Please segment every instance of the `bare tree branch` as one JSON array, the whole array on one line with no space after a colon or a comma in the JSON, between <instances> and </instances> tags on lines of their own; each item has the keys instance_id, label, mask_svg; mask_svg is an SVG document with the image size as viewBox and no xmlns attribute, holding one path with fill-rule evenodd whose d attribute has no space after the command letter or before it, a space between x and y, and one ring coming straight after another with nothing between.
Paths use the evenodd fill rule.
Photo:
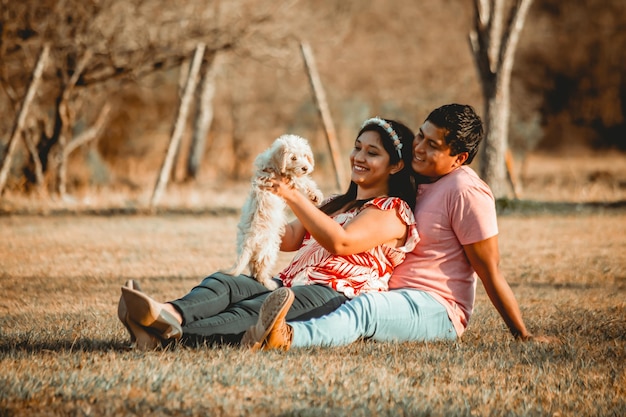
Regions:
<instances>
[{"instance_id":1,"label":"bare tree branch","mask_svg":"<svg viewBox=\"0 0 626 417\"><path fill-rule=\"evenodd\" d=\"M503 26L504 6L505 0L493 0L491 3L492 10L490 16L489 32L488 34L489 42L487 54L489 58L490 68L492 73L498 73L502 56L502 51L501 47L504 34L503 33L504 29Z\"/></svg>"},{"instance_id":2,"label":"bare tree branch","mask_svg":"<svg viewBox=\"0 0 626 417\"><path fill-rule=\"evenodd\" d=\"M71 153L79 147L97 138L100 134L107 121L111 108L111 106L107 103L102 108L93 126L87 129L77 136L70 142L67 145L64 150L64 157L68 158Z\"/></svg>"},{"instance_id":3,"label":"bare tree branch","mask_svg":"<svg viewBox=\"0 0 626 417\"><path fill-rule=\"evenodd\" d=\"M504 41L502 49L503 50L501 68L504 74L511 74L514 60L515 53L524 24L533 0L518 0L515 7L513 8L510 28Z\"/></svg>"}]
</instances>

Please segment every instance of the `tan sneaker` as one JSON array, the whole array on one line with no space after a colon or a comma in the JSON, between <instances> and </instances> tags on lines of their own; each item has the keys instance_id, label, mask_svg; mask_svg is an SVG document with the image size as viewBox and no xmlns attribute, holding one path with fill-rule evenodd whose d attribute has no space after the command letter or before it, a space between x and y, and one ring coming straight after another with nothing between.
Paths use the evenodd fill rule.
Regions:
<instances>
[{"instance_id":1,"label":"tan sneaker","mask_svg":"<svg viewBox=\"0 0 626 417\"><path fill-rule=\"evenodd\" d=\"M253 351L274 349L289 350L293 336L293 328L287 324L285 318L295 298L294 293L288 288L282 287L273 291L266 299L261 307L257 324L249 328L244 335L241 342L241 346L248 347Z\"/></svg>"}]
</instances>

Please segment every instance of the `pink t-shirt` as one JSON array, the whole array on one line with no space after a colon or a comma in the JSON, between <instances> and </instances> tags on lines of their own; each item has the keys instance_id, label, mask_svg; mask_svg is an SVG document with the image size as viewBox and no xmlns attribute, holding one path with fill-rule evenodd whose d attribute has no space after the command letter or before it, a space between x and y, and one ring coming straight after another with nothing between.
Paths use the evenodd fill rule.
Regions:
<instances>
[{"instance_id":1,"label":"pink t-shirt","mask_svg":"<svg viewBox=\"0 0 626 417\"><path fill-rule=\"evenodd\" d=\"M412 251L408 253L404 262L395 269L389 283L389 289L410 288L426 291L445 306L458 336L462 336L473 310L477 276L466 257L462 246L481 241L497 235L498 231L494 197L487 184L483 182L471 168L462 166L433 183L419 185L415 216L420 240Z\"/></svg>"}]
</instances>

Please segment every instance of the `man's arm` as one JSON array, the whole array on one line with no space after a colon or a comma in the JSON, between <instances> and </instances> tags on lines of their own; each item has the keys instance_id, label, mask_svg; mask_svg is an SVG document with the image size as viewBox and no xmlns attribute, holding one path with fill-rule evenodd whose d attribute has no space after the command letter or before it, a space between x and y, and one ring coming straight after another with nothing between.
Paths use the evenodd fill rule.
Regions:
<instances>
[{"instance_id":1,"label":"man's arm","mask_svg":"<svg viewBox=\"0 0 626 417\"><path fill-rule=\"evenodd\" d=\"M509 285L501 273L499 267L499 252L497 235L493 237L473 244L464 245L464 250L469 261L481 280L486 291L491 301L507 325L514 337L524 340L529 340L534 337L526 328L522 318L518 303Z\"/></svg>"}]
</instances>

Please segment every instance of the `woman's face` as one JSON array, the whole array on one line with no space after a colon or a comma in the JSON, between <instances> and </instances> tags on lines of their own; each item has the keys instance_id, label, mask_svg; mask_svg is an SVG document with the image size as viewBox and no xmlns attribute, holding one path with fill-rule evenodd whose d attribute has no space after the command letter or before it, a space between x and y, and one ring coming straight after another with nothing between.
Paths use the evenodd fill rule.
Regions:
<instances>
[{"instance_id":1,"label":"woman's face","mask_svg":"<svg viewBox=\"0 0 626 417\"><path fill-rule=\"evenodd\" d=\"M382 189L381 195L386 193L388 188L388 179L390 175L397 172L402 168L400 163L394 165L390 165L390 156L384 148L382 144L380 135L374 131L365 131L356 139L354 147L350 155L351 171L351 178L360 188L377 189Z\"/></svg>"},{"instance_id":2,"label":"woman's face","mask_svg":"<svg viewBox=\"0 0 626 417\"><path fill-rule=\"evenodd\" d=\"M451 172L463 164L467 157L467 153L465 152L454 156L450 155L450 148L447 144L444 137L445 130L436 126L427 120L420 128L413 142L413 153L412 168L418 174L427 178L432 182Z\"/></svg>"}]
</instances>

